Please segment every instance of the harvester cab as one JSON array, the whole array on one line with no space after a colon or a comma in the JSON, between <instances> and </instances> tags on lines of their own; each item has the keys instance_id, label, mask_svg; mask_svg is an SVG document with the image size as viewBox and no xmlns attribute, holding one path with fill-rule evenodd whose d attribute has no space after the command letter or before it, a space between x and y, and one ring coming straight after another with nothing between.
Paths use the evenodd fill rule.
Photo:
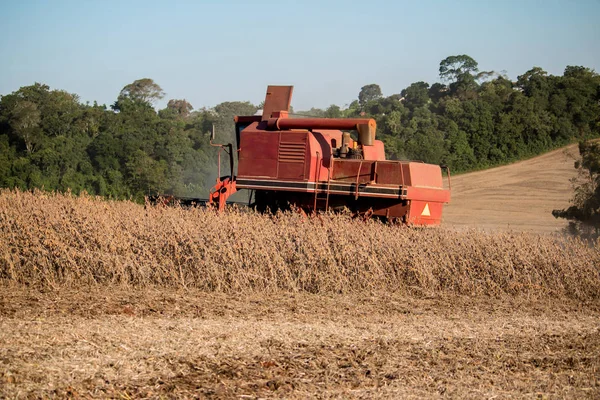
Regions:
<instances>
[{"instance_id":1,"label":"harvester cab","mask_svg":"<svg viewBox=\"0 0 600 400\"><path fill-rule=\"evenodd\" d=\"M450 200L450 175L447 169L448 189L443 186L442 167L421 162L386 160L383 142L376 140L376 121L371 118L288 118L293 90L293 86L268 86L262 115L234 117L236 133L238 169L237 176L219 177L208 201L223 209L227 198L238 189L248 189L254 193L254 204L258 210L285 208L293 205L307 211L336 210L346 208L359 215L378 216L412 225L438 225L441 221L443 205ZM234 163L233 147L229 145L217 145L229 152L231 171ZM355 131L354 138L349 131Z\"/></svg>"}]
</instances>

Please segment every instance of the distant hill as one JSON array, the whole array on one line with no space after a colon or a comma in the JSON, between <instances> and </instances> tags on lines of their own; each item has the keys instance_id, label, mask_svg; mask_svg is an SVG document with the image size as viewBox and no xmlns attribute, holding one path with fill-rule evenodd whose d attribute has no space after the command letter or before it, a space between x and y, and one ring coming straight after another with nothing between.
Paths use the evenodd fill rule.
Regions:
<instances>
[{"instance_id":1,"label":"distant hill","mask_svg":"<svg viewBox=\"0 0 600 400\"><path fill-rule=\"evenodd\" d=\"M566 208L573 193L569 180L577 174L573 164L578 154L577 145L571 145L534 158L509 165L482 171L473 172L457 176L452 179L452 202L445 207L443 226L459 228L474 227L489 230L502 230L529 231L539 233L547 233L558 232L567 225L565 219L556 219L551 215L552 210Z\"/></svg>"}]
</instances>

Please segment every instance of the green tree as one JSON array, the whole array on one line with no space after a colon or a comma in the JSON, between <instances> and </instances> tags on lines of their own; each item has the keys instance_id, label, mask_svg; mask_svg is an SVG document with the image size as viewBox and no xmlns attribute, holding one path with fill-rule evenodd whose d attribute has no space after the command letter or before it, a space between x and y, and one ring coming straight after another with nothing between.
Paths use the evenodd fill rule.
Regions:
<instances>
[{"instance_id":1,"label":"green tree","mask_svg":"<svg viewBox=\"0 0 600 400\"><path fill-rule=\"evenodd\" d=\"M555 210L551 213L557 218L563 218L570 221L569 228L570 232L584 237L590 239L597 239L600 235L600 143L587 141L579 143L579 149L580 157L574 164L579 174L572 181L574 192L570 207L562 210Z\"/></svg>"},{"instance_id":2,"label":"green tree","mask_svg":"<svg viewBox=\"0 0 600 400\"><path fill-rule=\"evenodd\" d=\"M445 120L440 128L440 129L446 132L446 155L443 161L455 172L463 172L473 168L477 164L475 155L468 139L467 133L459 129L458 125L453 121L449 120Z\"/></svg>"},{"instance_id":3,"label":"green tree","mask_svg":"<svg viewBox=\"0 0 600 400\"><path fill-rule=\"evenodd\" d=\"M184 118L189 116L193 109L192 105L184 99L180 100L174 99L170 99L167 105L167 110L173 111L175 115L179 116Z\"/></svg>"},{"instance_id":4,"label":"green tree","mask_svg":"<svg viewBox=\"0 0 600 400\"><path fill-rule=\"evenodd\" d=\"M445 85L441 83L437 82L433 84L432 84L428 91L428 97L435 103L437 103L443 98L449 94L449 88Z\"/></svg>"},{"instance_id":5,"label":"green tree","mask_svg":"<svg viewBox=\"0 0 600 400\"><path fill-rule=\"evenodd\" d=\"M441 79L449 83L449 88L451 93L465 99L470 99L474 98L478 86L476 80L482 76L478 72L478 64L474 59L467 55L459 55L455 56L450 56L440 62L439 73ZM487 76L487 72L482 75Z\"/></svg>"},{"instance_id":6,"label":"green tree","mask_svg":"<svg viewBox=\"0 0 600 400\"><path fill-rule=\"evenodd\" d=\"M137 150L129 156L125 165L130 179L129 183L133 189L136 197L141 200L144 195L156 193L163 193L167 185L167 163L163 160L156 160L141 150Z\"/></svg>"},{"instance_id":7,"label":"green tree","mask_svg":"<svg viewBox=\"0 0 600 400\"><path fill-rule=\"evenodd\" d=\"M214 122L218 142L223 143L235 143L235 132L233 118L237 115L254 115L258 109L256 106L249 102L235 101L230 101L221 103L214 107L214 113L212 117Z\"/></svg>"},{"instance_id":8,"label":"green tree","mask_svg":"<svg viewBox=\"0 0 600 400\"><path fill-rule=\"evenodd\" d=\"M439 119L426 107L422 107L415 110L412 115L401 135L406 158L413 160L419 160L430 163L436 164L440 164L445 157L444 134L438 129Z\"/></svg>"},{"instance_id":9,"label":"green tree","mask_svg":"<svg viewBox=\"0 0 600 400\"><path fill-rule=\"evenodd\" d=\"M362 87L359 93L358 98L359 103L361 107L364 107L367 103L371 101L376 100L382 97L382 92L380 86L376 84L370 84Z\"/></svg>"},{"instance_id":10,"label":"green tree","mask_svg":"<svg viewBox=\"0 0 600 400\"><path fill-rule=\"evenodd\" d=\"M165 94L161 87L150 78L141 78L143 79L136 80L132 83L125 86L121 91L119 97L128 98L133 100L151 104L158 100L163 98Z\"/></svg>"},{"instance_id":11,"label":"green tree","mask_svg":"<svg viewBox=\"0 0 600 400\"><path fill-rule=\"evenodd\" d=\"M411 111L416 108L421 107L427 104L430 100L428 91L429 85L428 83L420 81L412 84L401 92L401 96L404 97L404 103Z\"/></svg>"},{"instance_id":12,"label":"green tree","mask_svg":"<svg viewBox=\"0 0 600 400\"><path fill-rule=\"evenodd\" d=\"M467 55L457 55L455 56L449 56L440 62L439 71L440 78L445 81L455 82L468 75L473 76L478 72L478 64L474 59Z\"/></svg>"},{"instance_id":13,"label":"green tree","mask_svg":"<svg viewBox=\"0 0 600 400\"><path fill-rule=\"evenodd\" d=\"M39 126L41 119L41 114L36 104L27 100L19 100L14 106L11 112L10 119L10 124L13 129L25 143L25 147L28 153L32 153L35 151L40 139L40 133Z\"/></svg>"},{"instance_id":14,"label":"green tree","mask_svg":"<svg viewBox=\"0 0 600 400\"><path fill-rule=\"evenodd\" d=\"M549 89L549 84L546 71L539 67L535 67L523 74L517 77L517 87L521 89L526 96L530 97L547 97Z\"/></svg>"},{"instance_id":15,"label":"green tree","mask_svg":"<svg viewBox=\"0 0 600 400\"><path fill-rule=\"evenodd\" d=\"M324 115L327 118L340 118L343 116L341 108L339 106L332 104L325 110Z\"/></svg>"}]
</instances>

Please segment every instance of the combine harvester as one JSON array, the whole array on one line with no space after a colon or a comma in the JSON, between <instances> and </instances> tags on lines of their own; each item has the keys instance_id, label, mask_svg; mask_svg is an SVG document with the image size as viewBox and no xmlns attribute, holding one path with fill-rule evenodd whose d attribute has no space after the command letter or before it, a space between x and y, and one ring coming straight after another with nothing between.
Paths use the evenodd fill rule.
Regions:
<instances>
[{"instance_id":1,"label":"combine harvester","mask_svg":"<svg viewBox=\"0 0 600 400\"><path fill-rule=\"evenodd\" d=\"M240 189L249 189L254 195L254 206L260 211L282 209L294 205L306 211L334 210L346 208L357 214L365 216L377 216L411 225L438 225L441 221L443 204L450 201L450 191L443 188L442 167L421 162L385 160L384 143L375 139L376 123L374 119L288 118L293 86L268 86L262 115L235 117L238 166L238 174L234 176L234 153L232 144L215 145L227 151L230 160L231 176L219 177L207 203L224 210L228 197ZM357 131L357 141L349 133L344 131ZM450 176L446 167L448 181Z\"/></svg>"},{"instance_id":2,"label":"combine harvester","mask_svg":"<svg viewBox=\"0 0 600 400\"><path fill-rule=\"evenodd\" d=\"M383 217L390 221L398 221L408 225L438 225L441 221L443 204L450 201L450 191L443 188L442 167L421 162L385 160L384 143L375 139L376 123L374 119L288 118L293 86L268 86L262 115L234 117L238 151L234 152L232 144L212 144L220 149L224 149L229 155L231 175L218 178L207 202L223 210L229 196L241 189L249 189L254 196L254 206L260 211L283 209L293 205L307 211L312 212L347 208L358 215ZM238 160L237 176L233 176L235 152ZM356 131L356 140L346 131ZM211 135L211 145L214 138L214 131ZM446 167L449 184L450 175Z\"/></svg>"}]
</instances>

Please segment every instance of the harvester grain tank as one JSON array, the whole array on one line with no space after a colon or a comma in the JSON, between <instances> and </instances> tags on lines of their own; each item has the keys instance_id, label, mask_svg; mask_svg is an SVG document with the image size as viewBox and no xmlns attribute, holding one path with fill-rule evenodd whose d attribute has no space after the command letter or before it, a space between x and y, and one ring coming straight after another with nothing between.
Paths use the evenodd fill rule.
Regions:
<instances>
[{"instance_id":1,"label":"harvester grain tank","mask_svg":"<svg viewBox=\"0 0 600 400\"><path fill-rule=\"evenodd\" d=\"M256 208L262 210L284 208L291 204L307 211L333 210L347 208L358 215L384 217L390 220L397 220L409 225L438 225L441 221L443 205L450 201L450 190L443 187L442 167L421 162L386 160L383 143L376 139L376 120L368 118L289 118L288 114L292 96L293 86L268 86L262 115L235 117L237 151L233 151L232 145L225 145L230 155L231 176L216 179L217 183L211 192L210 202L223 209L228 197L240 188L252 191ZM234 156L237 152L237 177L233 175ZM354 138L349 131L355 131Z\"/></svg>"}]
</instances>

